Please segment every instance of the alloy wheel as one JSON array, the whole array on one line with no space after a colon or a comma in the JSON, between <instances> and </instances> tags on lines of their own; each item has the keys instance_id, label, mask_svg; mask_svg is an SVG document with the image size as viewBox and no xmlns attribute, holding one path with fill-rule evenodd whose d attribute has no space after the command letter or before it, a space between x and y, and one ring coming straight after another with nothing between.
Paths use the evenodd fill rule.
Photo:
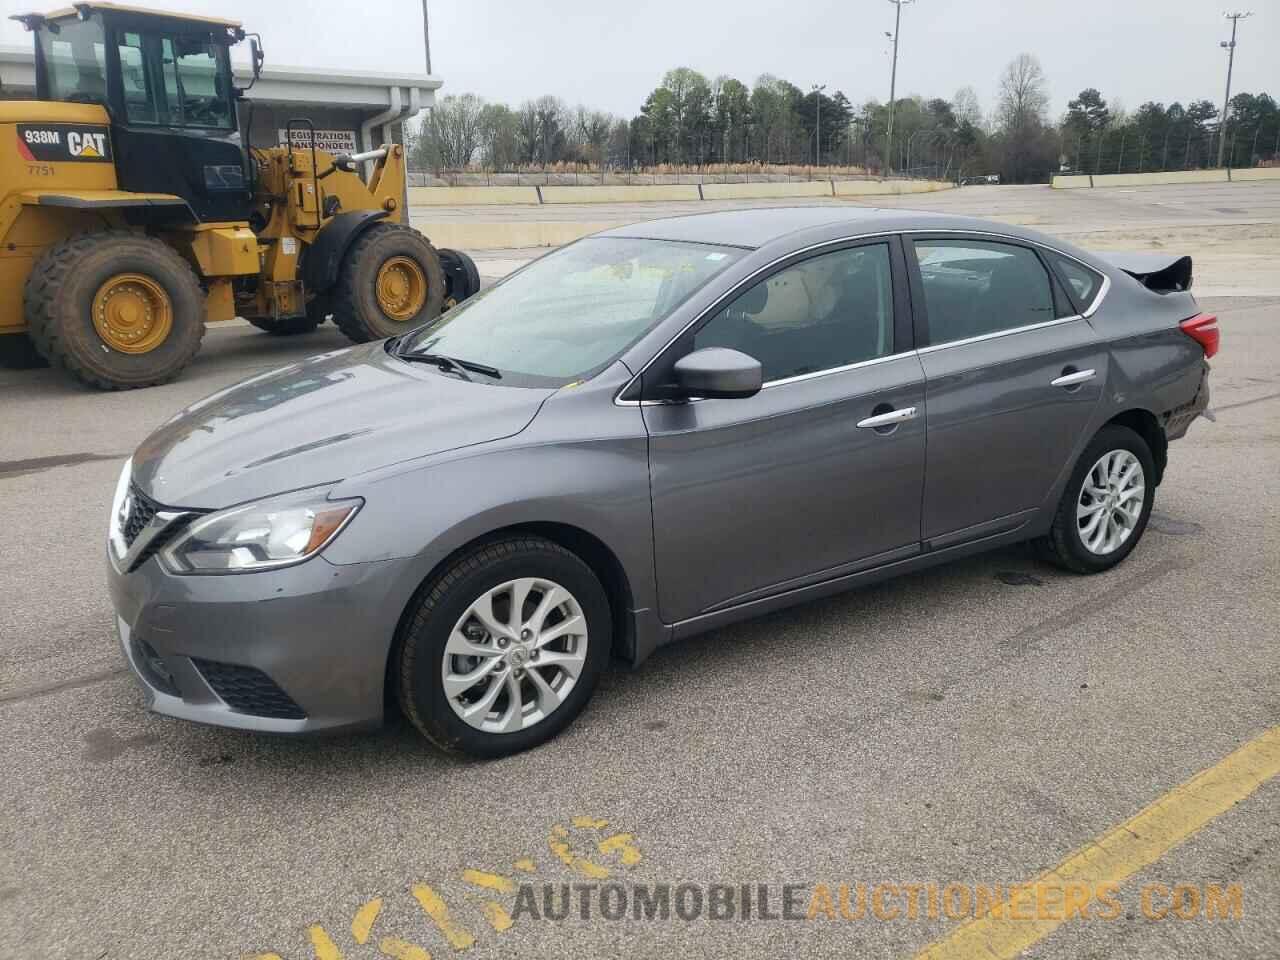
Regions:
<instances>
[{"instance_id":1,"label":"alloy wheel","mask_svg":"<svg viewBox=\"0 0 1280 960\"><path fill-rule=\"evenodd\" d=\"M543 720L561 706L576 684L586 662L588 639L586 619L579 601L566 588L546 578L520 578L494 586L472 602L455 624L446 642L442 664L442 682L445 695L454 712L468 725L488 733L509 733L525 730Z\"/></svg>"},{"instance_id":2,"label":"alloy wheel","mask_svg":"<svg viewBox=\"0 0 1280 960\"><path fill-rule=\"evenodd\" d=\"M1116 449L1101 455L1086 476L1078 498L1076 514L1079 536L1086 549L1099 557L1112 554L1128 541L1139 523L1145 502L1145 478L1141 463L1136 455L1127 449Z\"/></svg>"}]
</instances>

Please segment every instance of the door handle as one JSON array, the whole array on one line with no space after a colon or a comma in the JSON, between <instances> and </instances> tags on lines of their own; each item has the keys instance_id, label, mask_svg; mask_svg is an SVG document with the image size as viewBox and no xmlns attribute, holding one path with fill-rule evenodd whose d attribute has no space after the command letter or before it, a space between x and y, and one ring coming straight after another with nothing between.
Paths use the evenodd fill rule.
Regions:
<instances>
[{"instance_id":1,"label":"door handle","mask_svg":"<svg viewBox=\"0 0 1280 960\"><path fill-rule=\"evenodd\" d=\"M1051 385L1057 387L1069 387L1078 385L1093 379L1096 375L1095 369L1087 369L1087 370L1065 373L1051 381Z\"/></svg>"},{"instance_id":2,"label":"door handle","mask_svg":"<svg viewBox=\"0 0 1280 960\"><path fill-rule=\"evenodd\" d=\"M856 427L875 429L893 425L913 419L917 416L917 408L912 406L893 410L866 418L857 422Z\"/></svg>"}]
</instances>

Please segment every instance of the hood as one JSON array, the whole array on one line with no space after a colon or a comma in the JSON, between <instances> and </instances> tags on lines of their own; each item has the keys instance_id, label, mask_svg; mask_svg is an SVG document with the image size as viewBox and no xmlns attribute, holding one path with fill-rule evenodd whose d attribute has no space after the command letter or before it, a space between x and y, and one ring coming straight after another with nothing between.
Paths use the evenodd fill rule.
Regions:
<instances>
[{"instance_id":1,"label":"hood","mask_svg":"<svg viewBox=\"0 0 1280 960\"><path fill-rule=\"evenodd\" d=\"M144 493L166 506L215 509L273 494L331 482L390 464L515 435L529 425L541 404L554 390L493 386L478 378L470 383L428 365L406 363L388 354L381 342L317 356L244 381L189 406L150 436L134 453L134 481Z\"/></svg>"}]
</instances>

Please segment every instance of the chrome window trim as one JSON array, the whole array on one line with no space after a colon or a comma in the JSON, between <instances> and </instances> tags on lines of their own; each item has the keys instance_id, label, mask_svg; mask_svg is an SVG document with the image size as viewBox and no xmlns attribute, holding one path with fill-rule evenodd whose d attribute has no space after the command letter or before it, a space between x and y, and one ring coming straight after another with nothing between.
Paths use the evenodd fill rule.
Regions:
<instances>
[{"instance_id":1,"label":"chrome window trim","mask_svg":"<svg viewBox=\"0 0 1280 960\"><path fill-rule=\"evenodd\" d=\"M1060 318L994 331L980 335L917 348L916 354L923 355L947 349L996 339L1011 335L1077 321L1083 319L1083 315L1074 315L1069 317Z\"/></svg>"},{"instance_id":2,"label":"chrome window trim","mask_svg":"<svg viewBox=\"0 0 1280 960\"><path fill-rule=\"evenodd\" d=\"M862 368L909 356L915 353L914 349L872 358L839 366L764 382L761 389L768 389L773 387L811 380L856 369Z\"/></svg>"},{"instance_id":3,"label":"chrome window trim","mask_svg":"<svg viewBox=\"0 0 1280 960\"><path fill-rule=\"evenodd\" d=\"M1112 283L1110 276L1103 273L1103 281L1098 292L1090 305L1084 310L1080 316L1087 319L1095 314L1109 291ZM1081 263L1086 267L1090 266L1066 254L1060 254Z\"/></svg>"},{"instance_id":4,"label":"chrome window trim","mask_svg":"<svg viewBox=\"0 0 1280 960\"><path fill-rule=\"evenodd\" d=\"M949 234L994 238L1049 251L1073 261L1103 276L1103 283L1091 304L1081 314L994 332L963 340L916 348L869 361L768 382L762 388L843 371L854 367L912 354L918 354L1081 319L1087 319L1096 313L1111 287L1111 280L1108 274L1075 256L1046 243L1000 232L957 228L918 228L887 230L839 237L790 251L758 268L727 291L723 297L735 295L758 276L790 258L846 243L920 234ZM667 400L626 400L620 399L641 377L647 369L690 329L710 314L714 307L709 307L697 315L668 340L615 394L613 401L616 406L645 406L672 403Z\"/></svg>"}]
</instances>

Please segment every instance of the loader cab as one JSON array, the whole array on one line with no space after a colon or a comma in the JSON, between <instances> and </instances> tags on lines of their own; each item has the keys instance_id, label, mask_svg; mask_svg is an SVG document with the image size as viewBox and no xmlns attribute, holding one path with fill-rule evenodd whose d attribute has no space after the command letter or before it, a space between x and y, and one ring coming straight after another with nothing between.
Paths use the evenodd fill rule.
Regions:
<instances>
[{"instance_id":1,"label":"loader cab","mask_svg":"<svg viewBox=\"0 0 1280 960\"><path fill-rule=\"evenodd\" d=\"M184 198L200 221L246 220L251 210L250 166L239 128L229 49L246 35L235 22L137 10L112 4L82 3L67 11L21 18L34 33L38 99L103 104L110 115L112 150L119 188L129 192L171 194Z\"/></svg>"}]
</instances>

